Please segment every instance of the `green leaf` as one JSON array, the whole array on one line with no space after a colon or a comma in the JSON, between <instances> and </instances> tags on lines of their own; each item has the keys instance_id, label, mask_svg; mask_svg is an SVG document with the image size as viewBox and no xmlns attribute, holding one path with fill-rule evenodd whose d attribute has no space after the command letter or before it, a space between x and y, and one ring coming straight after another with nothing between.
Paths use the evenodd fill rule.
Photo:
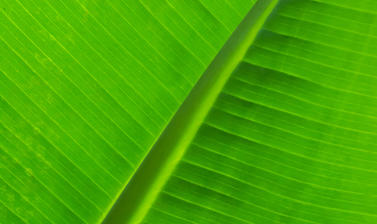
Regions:
<instances>
[{"instance_id":1,"label":"green leaf","mask_svg":"<svg viewBox=\"0 0 377 224\"><path fill-rule=\"evenodd\" d=\"M0 221L6 223L113 223L257 223L333 223L356 224L377 222L377 79L375 73L377 69L377 3L372 0L279 0L259 0L217 1L195 0L138 1L74 0L42 1L4 0L1 5L0 28L0 123Z\"/></svg>"},{"instance_id":2,"label":"green leaf","mask_svg":"<svg viewBox=\"0 0 377 224\"><path fill-rule=\"evenodd\" d=\"M7 223L17 222L46 223L96 223L103 219L163 130L202 74L253 4L250 0L233 2L221 1L216 3L209 1L137 1L108 1L62 0L57 1L3 0L1 4L0 29L0 97L1 194L1 220Z\"/></svg>"},{"instance_id":3,"label":"green leaf","mask_svg":"<svg viewBox=\"0 0 377 224\"><path fill-rule=\"evenodd\" d=\"M144 219L144 223L178 223L339 223L377 223L377 154L376 147L377 107L376 50L377 38L376 11L377 3L373 1L313 1L292 0L280 2L224 88L199 131Z\"/></svg>"}]
</instances>

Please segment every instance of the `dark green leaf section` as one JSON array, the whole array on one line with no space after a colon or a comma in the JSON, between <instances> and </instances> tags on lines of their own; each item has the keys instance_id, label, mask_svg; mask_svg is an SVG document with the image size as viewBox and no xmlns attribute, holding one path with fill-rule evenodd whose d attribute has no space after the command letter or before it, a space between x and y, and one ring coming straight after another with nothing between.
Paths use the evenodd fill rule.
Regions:
<instances>
[{"instance_id":1,"label":"dark green leaf section","mask_svg":"<svg viewBox=\"0 0 377 224\"><path fill-rule=\"evenodd\" d=\"M168 0L159 1L83 0L2 0L0 4L0 198L0 221L6 223L96 223L103 219L145 156L197 81L253 4L251 0L229 1L212 1L198 0L190 1Z\"/></svg>"},{"instance_id":2,"label":"dark green leaf section","mask_svg":"<svg viewBox=\"0 0 377 224\"><path fill-rule=\"evenodd\" d=\"M218 224L223 223L263 224L267 223L314 224L344 224L377 223L377 52L377 17L375 1L318 0L314 1L292 0L282 0L239 66L234 72L190 146L145 218L144 223Z\"/></svg>"}]
</instances>

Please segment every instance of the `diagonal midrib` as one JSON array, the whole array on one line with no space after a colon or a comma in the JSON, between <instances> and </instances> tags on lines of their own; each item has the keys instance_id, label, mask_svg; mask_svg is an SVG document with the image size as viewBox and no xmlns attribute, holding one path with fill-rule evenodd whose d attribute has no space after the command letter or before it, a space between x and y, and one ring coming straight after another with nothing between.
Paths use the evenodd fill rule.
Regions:
<instances>
[{"instance_id":1,"label":"diagonal midrib","mask_svg":"<svg viewBox=\"0 0 377 224\"><path fill-rule=\"evenodd\" d=\"M275 7L279 0L258 0L237 28L224 46L209 66L163 132L141 164L116 200L112 208L109 208L103 215L103 223L137 223L141 222L161 190L185 152L225 84L234 70L241 61L246 52L256 37L262 26Z\"/></svg>"}]
</instances>

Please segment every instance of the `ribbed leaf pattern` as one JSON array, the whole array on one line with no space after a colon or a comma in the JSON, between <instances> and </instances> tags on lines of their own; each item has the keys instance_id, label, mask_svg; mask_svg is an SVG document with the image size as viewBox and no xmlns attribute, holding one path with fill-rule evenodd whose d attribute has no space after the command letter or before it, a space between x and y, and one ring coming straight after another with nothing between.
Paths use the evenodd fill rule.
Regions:
<instances>
[{"instance_id":1,"label":"ribbed leaf pattern","mask_svg":"<svg viewBox=\"0 0 377 224\"><path fill-rule=\"evenodd\" d=\"M96 1L82 0L2 0L0 6L0 152L1 156L0 183L0 218L2 223L94 223L102 220L141 162L201 75L255 2L251 0L227 1L209 1L203 0L185 1L171 0L155 1L127 0Z\"/></svg>"},{"instance_id":2,"label":"ribbed leaf pattern","mask_svg":"<svg viewBox=\"0 0 377 224\"><path fill-rule=\"evenodd\" d=\"M377 222L377 69L377 2L370 0L353 1L335 0L282 0L233 74L185 155L144 220L145 223L254 223L258 224L273 223L313 223L356 224Z\"/></svg>"}]
</instances>

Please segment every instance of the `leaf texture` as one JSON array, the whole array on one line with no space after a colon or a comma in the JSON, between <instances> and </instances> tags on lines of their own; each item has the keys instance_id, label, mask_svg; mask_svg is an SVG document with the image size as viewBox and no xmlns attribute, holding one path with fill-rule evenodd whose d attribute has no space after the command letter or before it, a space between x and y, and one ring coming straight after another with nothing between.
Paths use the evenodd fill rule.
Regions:
<instances>
[{"instance_id":1,"label":"leaf texture","mask_svg":"<svg viewBox=\"0 0 377 224\"><path fill-rule=\"evenodd\" d=\"M2 0L0 20L0 151L1 155L0 184L0 208L1 223L96 223L103 219L141 162L201 75L253 4L253 0L225 1L208 1L204 0L186 1L171 0L157 1L121 0L109 1L63 0L54 1L14 0Z\"/></svg>"},{"instance_id":2,"label":"leaf texture","mask_svg":"<svg viewBox=\"0 0 377 224\"><path fill-rule=\"evenodd\" d=\"M143 223L200 223L204 224L233 223L254 224L277 223L356 224L377 222L377 119L377 80L376 76L377 54L376 1L312 0L282 0L229 80L187 151L154 203Z\"/></svg>"}]
</instances>

